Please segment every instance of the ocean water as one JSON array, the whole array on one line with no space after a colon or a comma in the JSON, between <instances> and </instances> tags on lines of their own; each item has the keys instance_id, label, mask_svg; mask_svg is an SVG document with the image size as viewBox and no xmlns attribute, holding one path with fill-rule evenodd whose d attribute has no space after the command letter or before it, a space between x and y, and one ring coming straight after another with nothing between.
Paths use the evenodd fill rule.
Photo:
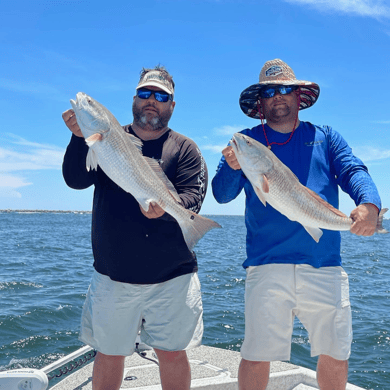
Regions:
<instances>
[{"instance_id":1,"label":"ocean water","mask_svg":"<svg viewBox=\"0 0 390 390\"><path fill-rule=\"evenodd\" d=\"M22 367L42 368L83 345L77 340L81 311L92 272L92 259L90 239L91 215L87 213L32 213L0 212L0 371ZM350 296L352 305L354 338L348 380L364 389L390 389L390 235L376 235L366 238L354 236L348 232L342 232L342 253L344 267L350 277ZM210 231L198 244L196 249L199 265L199 277L202 285L205 329L203 343L206 345L239 351L244 335L244 292L245 272L241 265L245 258L245 233L244 218L240 216L209 216L222 225L223 229ZM315 370L317 359L311 358L307 333L300 323L296 320L293 334L291 362ZM386 220L383 225L390 231L390 221Z\"/></svg>"}]
</instances>

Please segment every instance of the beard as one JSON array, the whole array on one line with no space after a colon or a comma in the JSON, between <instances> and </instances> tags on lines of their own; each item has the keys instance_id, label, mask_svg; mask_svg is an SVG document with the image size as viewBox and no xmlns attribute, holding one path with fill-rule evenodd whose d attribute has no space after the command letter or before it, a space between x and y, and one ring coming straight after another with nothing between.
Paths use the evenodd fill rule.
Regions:
<instances>
[{"instance_id":1,"label":"beard","mask_svg":"<svg viewBox=\"0 0 390 390\"><path fill-rule=\"evenodd\" d=\"M138 107L134 100L132 109L133 111L134 123L143 129L148 128L154 131L158 131L167 127L169 121L172 115L172 111L169 110L169 108L165 110L162 113L157 111L154 115L150 113L144 113L145 108L150 107L156 108L152 105L148 105L142 108L142 109Z\"/></svg>"},{"instance_id":2,"label":"beard","mask_svg":"<svg viewBox=\"0 0 390 390\"><path fill-rule=\"evenodd\" d=\"M269 116L275 119L280 118L287 116L291 113L291 109L286 103L284 106L272 107L271 109L267 110L266 109L268 116Z\"/></svg>"}]
</instances>

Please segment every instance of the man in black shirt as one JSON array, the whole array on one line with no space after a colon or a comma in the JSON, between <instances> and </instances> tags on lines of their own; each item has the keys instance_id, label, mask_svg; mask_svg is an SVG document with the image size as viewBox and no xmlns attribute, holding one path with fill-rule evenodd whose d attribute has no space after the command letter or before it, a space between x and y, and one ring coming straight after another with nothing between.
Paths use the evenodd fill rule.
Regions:
<instances>
[{"instance_id":1,"label":"man in black shirt","mask_svg":"<svg viewBox=\"0 0 390 390\"><path fill-rule=\"evenodd\" d=\"M94 390L119 389L122 382L125 356L131 355L134 351L136 335L141 331L141 340L155 349L159 359L161 380L163 389L176 390L189 390L191 381L190 368L185 350L200 345L203 331L202 313L203 313L197 267L196 255L187 248L179 224L157 204L152 204L146 213L132 195L121 189L98 167L97 171L86 171L86 158L88 150L72 109L63 113L64 122L73 134L65 155L63 165L63 176L70 188L81 189L94 185L92 224L92 245L95 270L83 309L80 340L98 350L94 365L92 385ZM143 69L133 102L133 123L123 127L125 132L135 135L143 141L143 155L158 160L163 170L176 189L185 208L198 213L205 196L207 187L207 168L199 149L193 141L169 128L168 123L175 107L173 78L163 67L158 66L153 69Z\"/></svg>"}]
</instances>

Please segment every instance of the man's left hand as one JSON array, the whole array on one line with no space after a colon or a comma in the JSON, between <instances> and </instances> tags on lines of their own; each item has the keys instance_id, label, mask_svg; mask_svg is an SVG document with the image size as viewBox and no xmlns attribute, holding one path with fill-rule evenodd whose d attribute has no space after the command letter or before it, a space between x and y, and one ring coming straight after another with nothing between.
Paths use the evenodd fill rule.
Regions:
<instances>
[{"instance_id":1,"label":"man's left hand","mask_svg":"<svg viewBox=\"0 0 390 390\"><path fill-rule=\"evenodd\" d=\"M154 202L150 202L149 204L149 208L147 212L140 206L140 209L143 215L148 218L151 219L153 219L161 217L165 212L158 204Z\"/></svg>"},{"instance_id":2,"label":"man's left hand","mask_svg":"<svg viewBox=\"0 0 390 390\"><path fill-rule=\"evenodd\" d=\"M352 218L353 222L350 229L351 233L358 235L366 236L370 236L374 234L376 229L379 210L375 205L369 203L365 204L362 204L357 207L351 212L350 217Z\"/></svg>"}]
</instances>

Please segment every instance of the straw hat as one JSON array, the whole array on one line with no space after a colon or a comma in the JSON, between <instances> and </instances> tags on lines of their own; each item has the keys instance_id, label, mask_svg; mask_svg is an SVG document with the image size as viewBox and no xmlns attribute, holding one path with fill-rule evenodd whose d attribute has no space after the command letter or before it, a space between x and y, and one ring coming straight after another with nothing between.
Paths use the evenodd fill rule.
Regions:
<instances>
[{"instance_id":1,"label":"straw hat","mask_svg":"<svg viewBox=\"0 0 390 390\"><path fill-rule=\"evenodd\" d=\"M259 113L259 106L262 113L261 101L259 97L259 90L268 85L298 85L300 88L300 103L299 110L302 110L312 106L317 100L319 95L320 89L318 85L309 81L297 80L293 71L286 63L279 59L274 59L265 63L259 75L259 83L250 86L243 91L240 96L239 103L242 110L246 115L252 118L261 119L263 115Z\"/></svg>"}]
</instances>

